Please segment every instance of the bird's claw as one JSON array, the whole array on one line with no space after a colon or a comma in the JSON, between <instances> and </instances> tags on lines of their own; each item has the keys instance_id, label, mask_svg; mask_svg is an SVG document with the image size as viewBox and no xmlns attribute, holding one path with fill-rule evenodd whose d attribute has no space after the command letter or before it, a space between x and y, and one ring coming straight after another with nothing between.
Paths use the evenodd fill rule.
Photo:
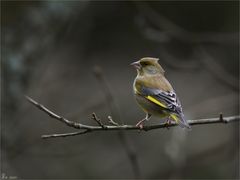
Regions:
<instances>
[{"instance_id":1,"label":"bird's claw","mask_svg":"<svg viewBox=\"0 0 240 180\"><path fill-rule=\"evenodd\" d=\"M136 127L140 128L138 129L143 129L143 121L139 121L136 125Z\"/></svg>"},{"instance_id":2,"label":"bird's claw","mask_svg":"<svg viewBox=\"0 0 240 180\"><path fill-rule=\"evenodd\" d=\"M166 127L169 131L171 123L171 119L169 118L168 118L165 124L166 124Z\"/></svg>"}]
</instances>

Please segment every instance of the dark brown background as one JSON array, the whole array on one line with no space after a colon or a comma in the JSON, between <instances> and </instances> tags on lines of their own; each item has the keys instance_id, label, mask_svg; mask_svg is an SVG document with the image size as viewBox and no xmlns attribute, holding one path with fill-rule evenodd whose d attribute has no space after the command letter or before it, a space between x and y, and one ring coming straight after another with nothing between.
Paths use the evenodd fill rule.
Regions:
<instances>
[{"instance_id":1,"label":"dark brown background","mask_svg":"<svg viewBox=\"0 0 240 180\"><path fill-rule=\"evenodd\" d=\"M182 103L186 118L191 119L217 117L221 111L224 116L237 115L239 107L239 36L239 1L222 2L218 1L210 2L206 1L196 2L187 1L153 2L111 2L79 1L65 2L41 1L13 2L1 1L1 88L1 176L15 176L22 179L73 178L131 178L138 177L151 179L192 178L214 178L218 179L223 178L232 179L239 178L239 123L195 126L192 131L186 132L179 128L161 129L148 132L124 132L127 139L137 158L140 170L138 174L134 173L124 147L120 141L118 132L96 132L80 136L65 138L42 140L39 136L46 134L70 132L74 130L52 119L28 103L24 97L25 93L45 105L53 111L70 119L86 124L95 124L89 117L92 112L96 112L101 119L106 122L106 118L110 113L101 84L94 76L93 70L95 66L101 67L105 78L114 96L114 100L125 124L134 124L145 115L137 106L132 95L132 83L137 73L128 65L132 62L147 56L160 58L160 63L166 71L166 76L173 85ZM153 117L148 124L156 124L164 121Z\"/></svg>"}]
</instances>

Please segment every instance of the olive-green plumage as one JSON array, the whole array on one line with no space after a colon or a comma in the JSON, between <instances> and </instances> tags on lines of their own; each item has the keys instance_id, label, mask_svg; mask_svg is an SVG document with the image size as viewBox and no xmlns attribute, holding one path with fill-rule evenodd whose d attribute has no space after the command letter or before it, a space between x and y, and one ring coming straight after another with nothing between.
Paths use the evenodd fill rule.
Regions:
<instances>
[{"instance_id":1,"label":"olive-green plumage","mask_svg":"<svg viewBox=\"0 0 240 180\"><path fill-rule=\"evenodd\" d=\"M170 123L170 119L176 121L181 127L185 127L190 128L190 127L184 117L179 99L177 97L171 85L165 77L163 69L159 63L157 58L145 57L136 62L131 64L136 68L137 72L137 76L134 81L133 88L135 97L137 102L146 114L146 117L137 124L137 126L142 127L144 121L149 119L153 115L157 116L161 118L166 117L168 118L168 123Z\"/></svg>"}]
</instances>

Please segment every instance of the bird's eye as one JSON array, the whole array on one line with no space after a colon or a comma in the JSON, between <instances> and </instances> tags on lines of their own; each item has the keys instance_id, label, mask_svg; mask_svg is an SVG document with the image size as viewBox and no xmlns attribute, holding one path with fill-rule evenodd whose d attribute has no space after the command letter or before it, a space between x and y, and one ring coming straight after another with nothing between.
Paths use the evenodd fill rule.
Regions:
<instances>
[{"instance_id":1,"label":"bird's eye","mask_svg":"<svg viewBox=\"0 0 240 180\"><path fill-rule=\"evenodd\" d=\"M146 62L141 62L141 65L144 66L150 65Z\"/></svg>"}]
</instances>

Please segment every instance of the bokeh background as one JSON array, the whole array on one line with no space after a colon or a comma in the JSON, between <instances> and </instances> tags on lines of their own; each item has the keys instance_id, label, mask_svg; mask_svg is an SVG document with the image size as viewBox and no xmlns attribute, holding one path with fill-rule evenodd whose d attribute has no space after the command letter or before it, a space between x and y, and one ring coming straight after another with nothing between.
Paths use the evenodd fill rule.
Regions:
<instances>
[{"instance_id":1,"label":"bokeh background","mask_svg":"<svg viewBox=\"0 0 240 180\"><path fill-rule=\"evenodd\" d=\"M96 123L90 119L91 112L95 112L107 124L107 116L112 115L115 121L133 125L145 115L137 106L132 94L132 83L136 75L135 70L128 65L134 61L147 56L160 58L160 63L166 71L166 76L173 85L181 101L187 119L192 119L218 117L221 112L224 116L239 115L239 1L161 1L157 2L131 1L114 2L78 1L1 1L1 178L11 177L21 179L74 179L105 178L184 179L202 179L239 179L239 123L194 126L192 131L184 131L180 128L160 129L147 132L128 131L120 132L95 132L79 136L43 140L40 135L47 134L71 132L75 130L51 118L26 101L23 95L28 95L60 115L75 121L92 125ZM147 124L157 124L164 121L153 117Z\"/></svg>"}]
</instances>

